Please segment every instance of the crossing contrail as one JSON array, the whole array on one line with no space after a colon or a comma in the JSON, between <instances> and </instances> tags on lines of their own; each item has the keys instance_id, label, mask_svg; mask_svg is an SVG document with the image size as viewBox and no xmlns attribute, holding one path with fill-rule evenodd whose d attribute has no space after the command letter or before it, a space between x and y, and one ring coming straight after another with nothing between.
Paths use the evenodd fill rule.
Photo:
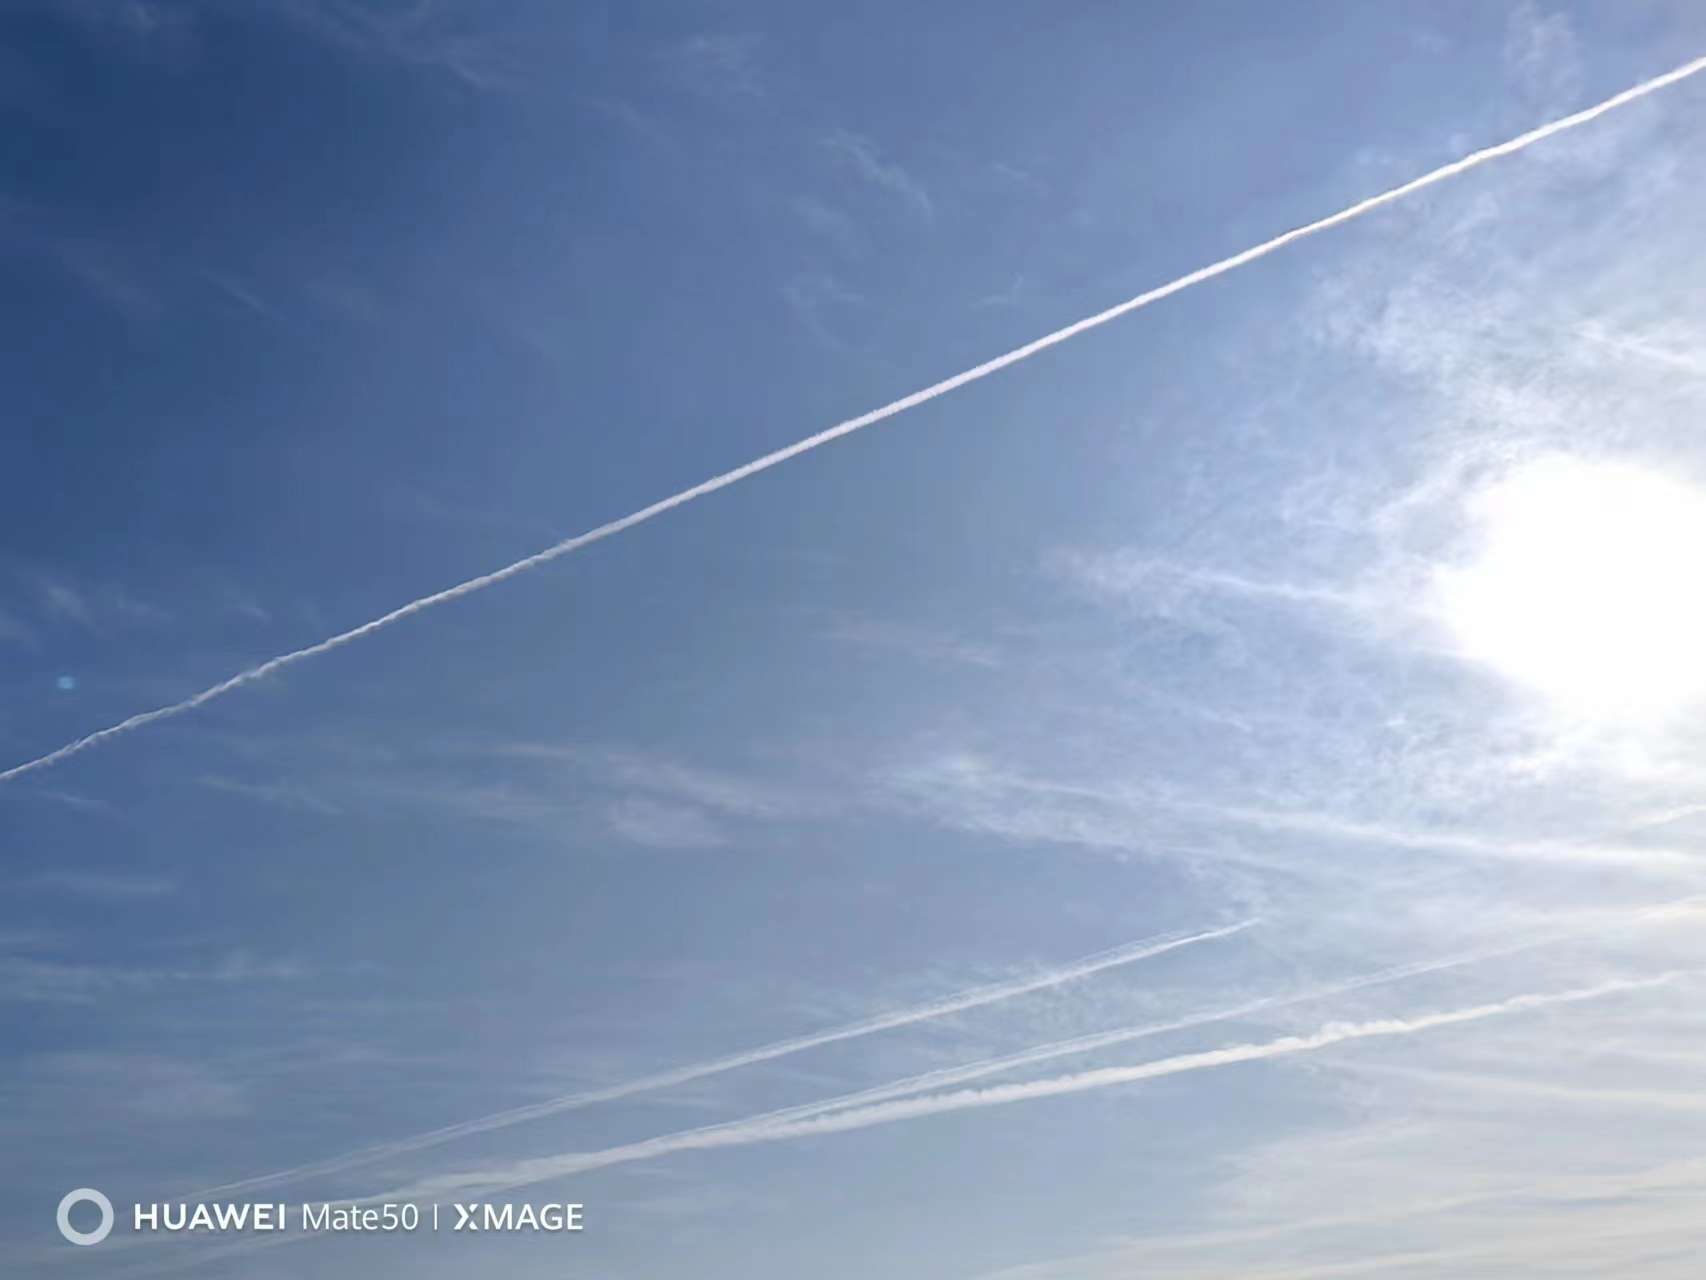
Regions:
<instances>
[{"instance_id":1,"label":"crossing contrail","mask_svg":"<svg viewBox=\"0 0 1706 1280\"><path fill-rule=\"evenodd\" d=\"M971 988L917 1005L743 1051L639 1077L605 1087L579 1091L288 1169L210 1187L195 1193L197 1199L289 1183L316 1176L326 1176L463 1138L565 1112L676 1086L827 1045L940 1018L1056 986L1193 945L1235 935L1259 923L1253 919L1205 931L1164 935L1116 947L1028 977Z\"/></svg>"},{"instance_id":2,"label":"crossing contrail","mask_svg":"<svg viewBox=\"0 0 1706 1280\"><path fill-rule=\"evenodd\" d=\"M1611 925L1551 931L1433 959L1403 963L1287 993L1264 996L1162 1020L1038 1044L1016 1052L935 1070L764 1114L770 1123L794 1123L933 1091L953 1088L984 1078L1172 1033L1264 1014L1483 963L1585 937L1612 936L1643 925L1677 920L1706 907L1706 897L1695 895L1643 908ZM1250 920L1217 929L1134 942L1023 980L974 988L928 1003L748 1051L500 1113L298 1168L204 1189L190 1198L257 1188L345 1170L522 1121L663 1088L827 1044L976 1007L1197 943L1234 935L1261 923Z\"/></svg>"},{"instance_id":3,"label":"crossing contrail","mask_svg":"<svg viewBox=\"0 0 1706 1280\"><path fill-rule=\"evenodd\" d=\"M495 1167L442 1174L350 1203L436 1203L465 1193L486 1197L595 1170L665 1157L681 1152L710 1150L813 1138L962 1111L1058 1097L1193 1072L1305 1054L1359 1040L1410 1036L1540 1009L1570 1005L1659 988L1702 976L1702 970L1685 970L1645 978L1612 980L1586 987L1520 995L1500 1001L1403 1018L1327 1023L1317 1031L989 1088L956 1090L844 1108L835 1104L863 1099L857 1094L596 1150L537 1157ZM126 1272L133 1276L165 1274L321 1237L318 1231L306 1230L250 1239ZM162 1237L132 1236L120 1245L139 1244Z\"/></svg>"},{"instance_id":4,"label":"crossing contrail","mask_svg":"<svg viewBox=\"0 0 1706 1280\"><path fill-rule=\"evenodd\" d=\"M1007 1091L1028 1089L1024 1084L980 1091L962 1090L960 1086L998 1074L1178 1031L1225 1022L1473 965L1575 939L1614 936L1642 926L1679 920L1701 909L1703 898L1693 895L1640 909L1612 924L1583 929L1563 929L1435 959L1404 963L1291 993L1258 998L1161 1022L1133 1026L1037 1045L1015 1053L936 1070L730 1122L725 1122L621 1147L655 1154L654 1145L685 1140L689 1146L726 1145L725 1135L784 1129L783 1137L806 1136L821 1124L834 1131L846 1126L839 1123L841 1116L882 1117L869 1123L887 1123L889 1104L904 1104L896 1119L912 1118L911 1104L934 1099L989 1095L1014 1102L1028 1095L1008 1096ZM1522 996L1473 1009L1409 1020L1382 1019L1366 1024L1330 1023L1324 1030L1335 1035L1331 1043L1374 1035L1402 1034L1527 1009L1670 985L1680 979L1701 976L1703 971L1674 971L1652 978L1617 980L1568 992ZM1220 1063L1198 1061L1227 1051L1165 1059L1166 1063L1189 1062L1193 1068ZM1100 1078L1100 1072L1080 1072L1060 1079L1077 1080ZM1361 1034L1336 1036L1347 1025L1370 1028ZM1153 1074L1172 1074L1150 1063L1137 1069ZM383 1201L389 1194L366 1197L359 1203ZM1227 1062L1248 1060L1234 1052ZM570 1159L603 1154L583 1153Z\"/></svg>"},{"instance_id":5,"label":"crossing contrail","mask_svg":"<svg viewBox=\"0 0 1706 1280\"><path fill-rule=\"evenodd\" d=\"M1348 222L1487 163L1518 152L1573 129L1706 70L1706 57L1700 57L1620 92L1592 106L1446 164L1423 175L1172 280L899 399L838 424L496 570L410 602L365 623L308 646L271 658L175 703L142 712L0 772L0 781L7 781L64 760L115 737L192 710L287 667L341 647L426 610L462 598L591 545L832 442L971 384L1114 320L1255 261L1306 238Z\"/></svg>"},{"instance_id":6,"label":"crossing contrail","mask_svg":"<svg viewBox=\"0 0 1706 1280\"><path fill-rule=\"evenodd\" d=\"M609 1166L651 1159L678 1152L793 1140L907 1121L951 1112L1037 1100L1235 1064L1297 1055L1361 1039L1409 1036L1444 1027L1461 1025L1531 1010L1578 1003L1671 985L1700 972L1676 971L1648 978L1607 981L1590 987L1515 996L1502 1001L1404 1018L1328 1023L1316 1032L1180 1055L1136 1064L1095 1069L1033 1081L924 1095L828 1112L800 1120L782 1111L595 1151L533 1158L502 1167L438 1175L386 1194L386 1201L424 1200L466 1192L491 1194Z\"/></svg>"},{"instance_id":7,"label":"crossing contrail","mask_svg":"<svg viewBox=\"0 0 1706 1280\"><path fill-rule=\"evenodd\" d=\"M938 1070L739 1119L663 1135L599 1151L571 1153L434 1177L399 1189L349 1200L359 1205L406 1199L428 1202L433 1196L466 1189L496 1192L608 1166L659 1158L676 1152L782 1141L903 1121L944 1112L1023 1101L1208 1068L1301 1053L1352 1040L1410 1034L1535 1009L1667 986L1683 979L1706 976L1706 970L1673 971L1650 978L1616 980L1573 990L1524 995L1493 1003L1406 1019L1381 1019L1363 1023L1331 1022L1315 1034L1170 1057L1154 1061L981 1090L956 1087L995 1074L1183 1029L1197 1027L1469 965L1580 936L1611 935L1640 924L1672 921L1699 910L1704 899L1695 896L1658 904L1612 926L1579 931L1567 930L1437 959L1394 966L1287 995L1268 997L1172 1020L1033 1046L1017 1053ZM245 1242L192 1259L176 1258L164 1268L146 1267L125 1274L151 1275L316 1237L308 1232ZM119 1242L119 1247L163 1242L163 1237L142 1236Z\"/></svg>"}]
</instances>

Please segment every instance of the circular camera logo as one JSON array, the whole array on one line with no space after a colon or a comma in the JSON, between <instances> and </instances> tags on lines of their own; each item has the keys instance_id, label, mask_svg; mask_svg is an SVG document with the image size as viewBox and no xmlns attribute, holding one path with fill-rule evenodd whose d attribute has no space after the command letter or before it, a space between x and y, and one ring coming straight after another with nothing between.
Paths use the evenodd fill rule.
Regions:
<instances>
[{"instance_id":1,"label":"circular camera logo","mask_svg":"<svg viewBox=\"0 0 1706 1280\"><path fill-rule=\"evenodd\" d=\"M114 1210L109 1198L99 1191L91 1188L82 1188L70 1192L60 1201L57 1212L57 1225L64 1238L75 1246L93 1246L106 1239L114 1226ZM70 1216L73 1208L84 1203L94 1204L100 1213L100 1222L92 1231L79 1231L71 1225Z\"/></svg>"}]
</instances>

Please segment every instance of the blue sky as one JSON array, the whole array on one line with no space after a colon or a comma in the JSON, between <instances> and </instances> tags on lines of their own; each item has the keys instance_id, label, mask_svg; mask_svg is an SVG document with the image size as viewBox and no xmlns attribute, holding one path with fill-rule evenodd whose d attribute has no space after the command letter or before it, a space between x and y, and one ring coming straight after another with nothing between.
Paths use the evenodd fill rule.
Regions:
<instances>
[{"instance_id":1,"label":"blue sky","mask_svg":"<svg viewBox=\"0 0 1706 1280\"><path fill-rule=\"evenodd\" d=\"M0 1233L26 1275L786 1277L1064 1278L1693 1276L1701 1243L1703 832L1695 564L1706 547L1699 83L1691 81L1202 286L627 533L0 786ZM9 766L549 545L1482 146L1576 110L1706 51L1706 15L1683 3L1047 5L510 4L19 2L0 8L0 368L0 766ZM586 1203L580 1237L314 1241L245 1253L124 1237L72 1251L52 1227L65 1190L161 1201L312 1165L275 1193L293 1202L392 1193ZM1106 948L1212 933L1151 956L1076 970ZM642 1090L629 1082L735 1055L754 1060ZM430 1145L414 1135L531 1107Z\"/></svg>"}]
</instances>

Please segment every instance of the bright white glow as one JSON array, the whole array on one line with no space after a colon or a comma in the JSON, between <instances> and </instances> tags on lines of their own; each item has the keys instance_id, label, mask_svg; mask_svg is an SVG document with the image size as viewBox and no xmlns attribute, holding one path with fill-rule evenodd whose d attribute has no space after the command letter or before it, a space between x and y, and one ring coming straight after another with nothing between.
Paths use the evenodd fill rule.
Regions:
<instances>
[{"instance_id":1,"label":"bright white glow","mask_svg":"<svg viewBox=\"0 0 1706 1280\"><path fill-rule=\"evenodd\" d=\"M1487 664L1573 713L1598 719L1641 720L1662 716L1706 695L1706 491L1637 465L1554 458L1529 465L1484 491L1470 506L1481 539L1477 554L1468 564L1438 572L1435 598L1464 655Z\"/></svg>"}]
</instances>

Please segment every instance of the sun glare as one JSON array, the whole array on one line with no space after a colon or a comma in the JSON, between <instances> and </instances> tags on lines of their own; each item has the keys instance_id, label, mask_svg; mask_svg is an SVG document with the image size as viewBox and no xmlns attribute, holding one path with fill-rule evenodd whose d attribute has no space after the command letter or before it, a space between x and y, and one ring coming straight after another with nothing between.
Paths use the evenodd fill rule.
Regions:
<instances>
[{"instance_id":1,"label":"sun glare","mask_svg":"<svg viewBox=\"0 0 1706 1280\"><path fill-rule=\"evenodd\" d=\"M1479 543L1468 562L1438 572L1435 581L1436 603L1464 656L1488 665L1572 713L1600 719L1653 719L1706 696L1706 491L1639 466L1558 458L1531 464L1484 491L1469 506Z\"/></svg>"}]
</instances>

